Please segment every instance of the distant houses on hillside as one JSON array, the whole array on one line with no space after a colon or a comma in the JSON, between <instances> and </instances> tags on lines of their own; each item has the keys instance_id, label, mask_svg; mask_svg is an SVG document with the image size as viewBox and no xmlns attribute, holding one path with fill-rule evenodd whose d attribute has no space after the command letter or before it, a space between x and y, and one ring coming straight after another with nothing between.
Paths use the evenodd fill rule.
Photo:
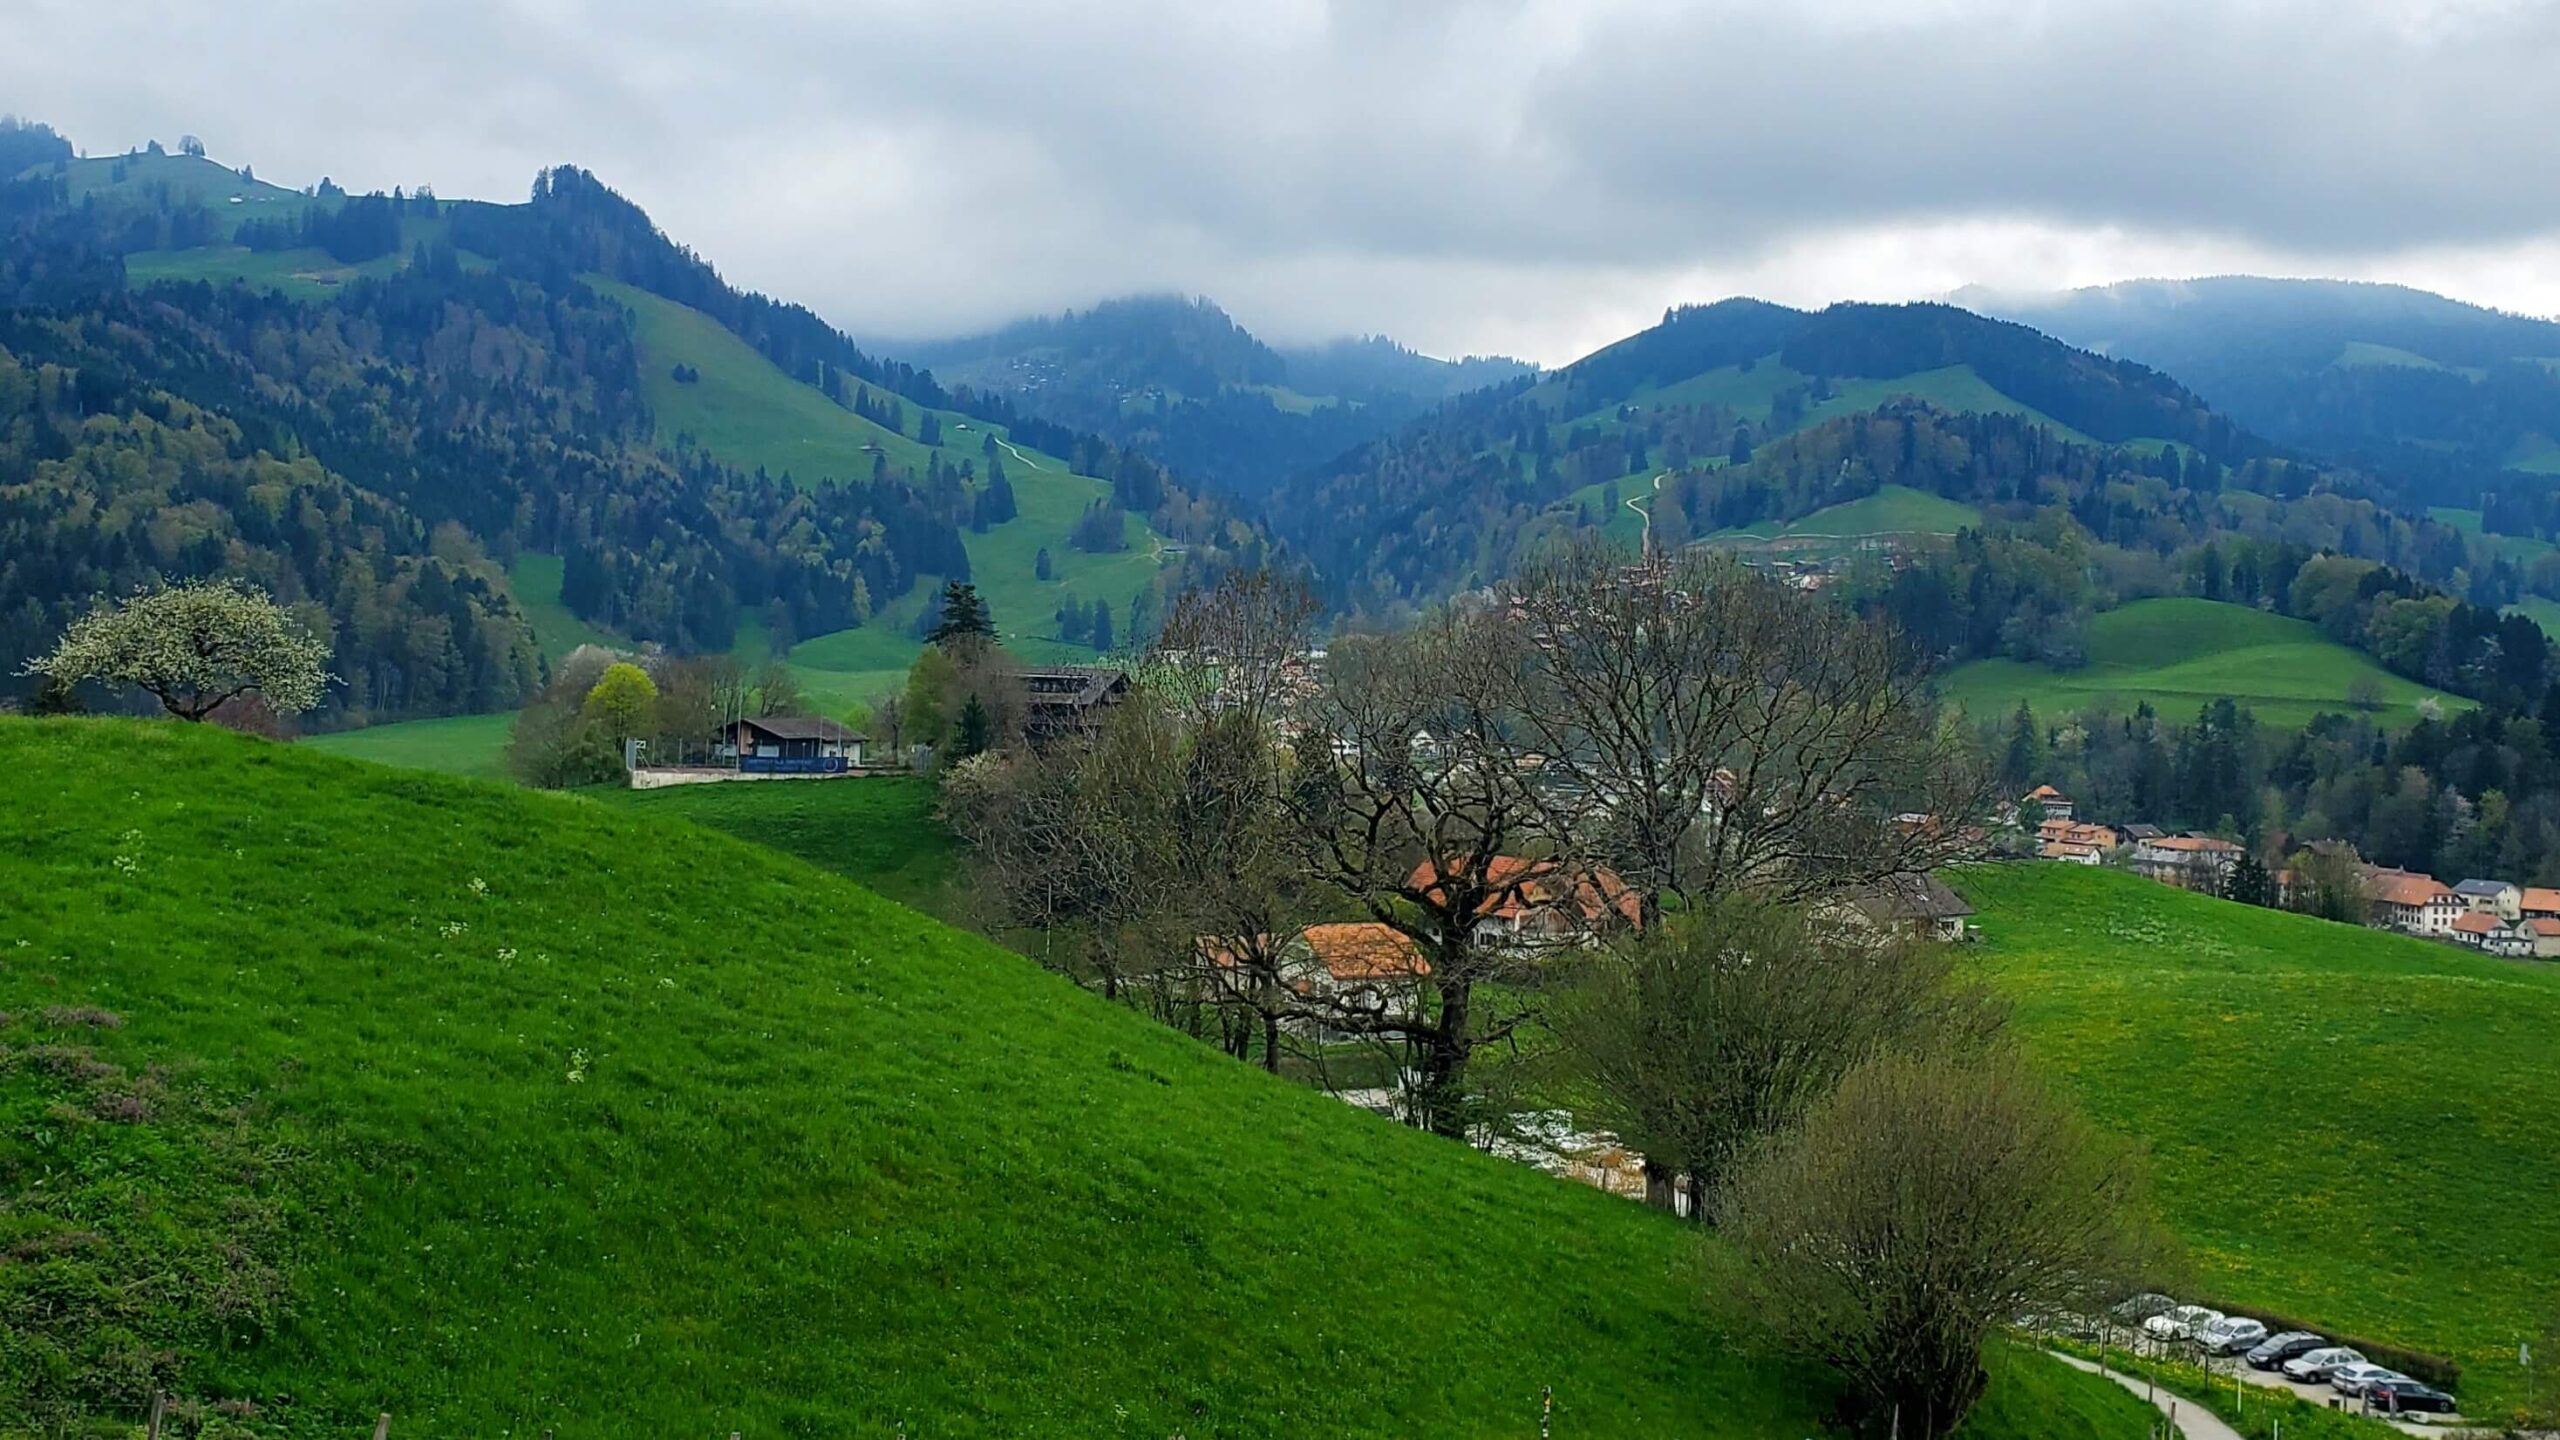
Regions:
<instances>
[{"instance_id":1,"label":"distant houses on hillside","mask_svg":"<svg viewBox=\"0 0 2560 1440\"><path fill-rule=\"evenodd\" d=\"M2368 926L2465 945L2499 956L2560 960L2560 888L2524 886L2492 878L2467 878L2450 885L2430 875L2363 863L2350 849L2319 842L2309 848L2354 866ZM2228 838L2191 833L2171 834L2149 824L2114 825L2079 819L2073 801L2050 785L2039 785L2016 801L2017 817L2042 814L2030 837L2037 857L2052 862L2091 865L2114 862L2157 882L2212 895L2229 895L2246 851ZM2274 903L2297 904L2318 884L2316 876L2283 871L2269 877Z\"/></svg>"}]
</instances>

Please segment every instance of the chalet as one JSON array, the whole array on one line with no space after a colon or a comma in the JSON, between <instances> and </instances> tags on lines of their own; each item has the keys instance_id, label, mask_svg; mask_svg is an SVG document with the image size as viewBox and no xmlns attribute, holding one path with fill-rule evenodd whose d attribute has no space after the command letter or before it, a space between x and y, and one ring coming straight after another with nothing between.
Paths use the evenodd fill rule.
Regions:
<instances>
[{"instance_id":1,"label":"chalet","mask_svg":"<svg viewBox=\"0 0 2560 1440\"><path fill-rule=\"evenodd\" d=\"M2038 856L2044 859L2091 865L2099 863L2105 853L2120 844L2118 832L2111 827L2065 819L2048 818L2039 825L2037 832Z\"/></svg>"},{"instance_id":2,"label":"chalet","mask_svg":"<svg viewBox=\"0 0 2560 1440\"><path fill-rule=\"evenodd\" d=\"M1127 696L1132 686L1128 672L1114 667L1080 666L1025 667L1021 672L1025 705L1023 727L1026 738L1036 742L1067 734L1087 732L1098 725L1104 712Z\"/></svg>"},{"instance_id":3,"label":"chalet","mask_svg":"<svg viewBox=\"0 0 2560 1440\"><path fill-rule=\"evenodd\" d=\"M2510 953L2523 957L2546 959L2560 958L2560 918L2545 916L2527 916L2515 922L2513 929L2514 943Z\"/></svg>"},{"instance_id":4,"label":"chalet","mask_svg":"<svg viewBox=\"0 0 2560 1440\"><path fill-rule=\"evenodd\" d=\"M2452 889L2430 876L2396 869L2374 868L2366 872L2365 888L2371 905L2370 925L2411 934L2433 936L2450 936L2454 920L2464 907Z\"/></svg>"},{"instance_id":5,"label":"chalet","mask_svg":"<svg viewBox=\"0 0 2560 1440\"><path fill-rule=\"evenodd\" d=\"M2465 908L2489 914L2500 920L2511 922L2521 917L2522 890L2509 882L2474 878L2463 880L2452 888Z\"/></svg>"},{"instance_id":6,"label":"chalet","mask_svg":"<svg viewBox=\"0 0 2560 1440\"><path fill-rule=\"evenodd\" d=\"M722 728L721 755L738 760L741 771L779 773L824 773L862 766L866 737L833 720L816 716L773 716L737 719Z\"/></svg>"},{"instance_id":7,"label":"chalet","mask_svg":"<svg viewBox=\"0 0 2560 1440\"><path fill-rule=\"evenodd\" d=\"M2524 918L2560 918L2560 889L2526 886L2520 889L2519 911Z\"/></svg>"},{"instance_id":8,"label":"chalet","mask_svg":"<svg viewBox=\"0 0 2560 1440\"><path fill-rule=\"evenodd\" d=\"M1430 963L1412 937L1376 921L1310 925L1269 956L1281 984L1297 997L1353 1015L1393 1018L1411 1015L1418 1010L1416 986L1431 975ZM1205 935L1195 940L1195 952L1213 982L1232 986L1247 983L1239 978L1249 946L1233 939ZM1288 1021L1293 1030L1328 1038L1336 1032L1311 1017Z\"/></svg>"},{"instance_id":9,"label":"chalet","mask_svg":"<svg viewBox=\"0 0 2560 1440\"><path fill-rule=\"evenodd\" d=\"M2020 799L2021 807L2031 804L2039 806L2044 819L2072 820L2074 813L2073 802L2059 790L2049 784L2041 784Z\"/></svg>"},{"instance_id":10,"label":"chalet","mask_svg":"<svg viewBox=\"0 0 2560 1440\"><path fill-rule=\"evenodd\" d=\"M1568 869L1562 862L1497 855L1487 862L1471 936L1480 944L1504 950L1589 943L1605 929L1642 924L1642 898L1614 872L1598 867ZM1445 903L1456 898L1447 888L1470 878L1465 862L1445 870L1437 862L1423 861L1408 875L1407 888Z\"/></svg>"},{"instance_id":11,"label":"chalet","mask_svg":"<svg viewBox=\"0 0 2560 1440\"><path fill-rule=\"evenodd\" d=\"M2136 844L2144 840L2157 839L2161 838L2167 833L2159 826L2147 823L2136 822L2117 827L2122 843L2129 844Z\"/></svg>"},{"instance_id":12,"label":"chalet","mask_svg":"<svg viewBox=\"0 0 2560 1440\"><path fill-rule=\"evenodd\" d=\"M1965 939L1973 907L1936 876L1928 874L1896 875L1849 891L1839 911L1845 918L1874 930L1911 938L1958 942Z\"/></svg>"},{"instance_id":13,"label":"chalet","mask_svg":"<svg viewBox=\"0 0 2560 1440\"><path fill-rule=\"evenodd\" d=\"M2183 834L2158 837L2137 842L2133 849L2132 866L2139 873L2159 882L2211 894L2223 893L2243 851L2237 843L2215 837Z\"/></svg>"},{"instance_id":14,"label":"chalet","mask_svg":"<svg viewBox=\"0 0 2560 1440\"><path fill-rule=\"evenodd\" d=\"M2483 949L2490 948L2492 940L2506 931L2509 927L2492 913L2486 910L2466 908L2457 914L2450 928L2450 937L2460 943Z\"/></svg>"}]
</instances>

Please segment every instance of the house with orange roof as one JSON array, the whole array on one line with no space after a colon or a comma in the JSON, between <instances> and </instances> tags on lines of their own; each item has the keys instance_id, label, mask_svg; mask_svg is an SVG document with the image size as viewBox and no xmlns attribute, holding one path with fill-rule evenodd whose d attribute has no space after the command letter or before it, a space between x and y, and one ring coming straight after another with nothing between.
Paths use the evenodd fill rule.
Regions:
<instances>
[{"instance_id":1,"label":"house with orange roof","mask_svg":"<svg viewBox=\"0 0 2560 1440\"><path fill-rule=\"evenodd\" d=\"M1467 892L1474 891L1472 939L1481 944L1497 948L1528 948L1561 945L1586 945L1611 929L1642 924L1642 898L1622 878L1604 867L1574 865L1557 860L1496 856L1487 861L1479 881L1470 862L1420 862L1408 876L1407 889L1441 907L1467 903Z\"/></svg>"},{"instance_id":2,"label":"house with orange roof","mask_svg":"<svg viewBox=\"0 0 2560 1440\"><path fill-rule=\"evenodd\" d=\"M2183 834L2140 840L2134 847L2132 866L2139 873L2165 884L2210 894L2225 894L2231 873L2237 866L2243 848L2234 842L2210 836Z\"/></svg>"},{"instance_id":3,"label":"house with orange roof","mask_svg":"<svg viewBox=\"0 0 2560 1440\"><path fill-rule=\"evenodd\" d=\"M2450 936L2453 922L2464 907L2452 888L2433 877L2404 870L2375 867L2366 872L2366 890L2371 906L2370 923L2377 928L2388 928L2415 935Z\"/></svg>"},{"instance_id":4,"label":"house with orange roof","mask_svg":"<svg viewBox=\"0 0 2560 1440\"><path fill-rule=\"evenodd\" d=\"M2039 805L2044 819L2070 821L2074 815L2074 803L2051 784L2040 784L2019 799L2021 807L2030 804Z\"/></svg>"},{"instance_id":5,"label":"house with orange roof","mask_svg":"<svg viewBox=\"0 0 2560 1440\"><path fill-rule=\"evenodd\" d=\"M1239 995L1254 985L1268 986L1276 969L1278 982L1290 994L1310 1003L1308 1015L1287 1021L1293 1031L1331 1038L1321 1021L1325 1007L1384 1018L1397 1018L1419 1013L1418 987L1432 972L1421 946L1401 931L1377 921L1311 925L1275 948L1264 938L1197 936L1194 953L1209 981ZM1256 966L1266 967L1260 977L1252 973Z\"/></svg>"},{"instance_id":6,"label":"house with orange roof","mask_svg":"<svg viewBox=\"0 0 2560 1440\"><path fill-rule=\"evenodd\" d=\"M2519 910L2521 915L2528 918L2560 918L2560 888L2523 886L2520 893Z\"/></svg>"}]
</instances>

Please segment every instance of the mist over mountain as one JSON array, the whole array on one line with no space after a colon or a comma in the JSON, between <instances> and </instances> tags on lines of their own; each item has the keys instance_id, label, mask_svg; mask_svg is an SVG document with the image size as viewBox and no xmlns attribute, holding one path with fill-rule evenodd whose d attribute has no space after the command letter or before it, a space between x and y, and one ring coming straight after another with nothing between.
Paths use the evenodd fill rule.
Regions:
<instances>
[{"instance_id":1,"label":"mist over mountain","mask_svg":"<svg viewBox=\"0 0 2560 1440\"><path fill-rule=\"evenodd\" d=\"M2060 293L2006 294L1980 286L1951 296L1959 304L2035 326L2066 341L2174 373L2236 419L2278 440L2373 465L2429 486L2443 503L2477 505L2481 492L2531 476L2560 475L2560 322L2488 309L2401 285L2234 276L2187 280L2142 280Z\"/></svg>"},{"instance_id":2,"label":"mist over mountain","mask_svg":"<svg viewBox=\"0 0 2560 1440\"><path fill-rule=\"evenodd\" d=\"M948 382L1004 397L1025 412L1053 422L1095 431L1231 493L1256 497L1285 478L1395 428L1438 400L1528 373L1535 367L1503 357L1438 360L1376 335L1280 350L1265 344L1206 297L1142 295L1106 301L1090 309L1022 320L982 336L899 345L896 352Z\"/></svg>"}]
</instances>

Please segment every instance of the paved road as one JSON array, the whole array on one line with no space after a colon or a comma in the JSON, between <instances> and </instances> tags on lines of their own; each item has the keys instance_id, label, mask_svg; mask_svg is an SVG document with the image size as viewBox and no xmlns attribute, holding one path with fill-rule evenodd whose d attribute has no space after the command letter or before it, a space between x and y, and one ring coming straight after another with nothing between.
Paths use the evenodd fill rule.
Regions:
<instances>
[{"instance_id":1,"label":"paved road","mask_svg":"<svg viewBox=\"0 0 2560 1440\"><path fill-rule=\"evenodd\" d=\"M2165 1414L2171 1417L2187 1440L2242 1440L2241 1436L2229 1425L2191 1400L2162 1391L2152 1393L2143 1381L2109 1370L2103 1372L2137 1395L2146 1395ZM2102 1373L2098 1365L2077 1357L2049 1351L2053 1358L2087 1373Z\"/></svg>"}]
</instances>

